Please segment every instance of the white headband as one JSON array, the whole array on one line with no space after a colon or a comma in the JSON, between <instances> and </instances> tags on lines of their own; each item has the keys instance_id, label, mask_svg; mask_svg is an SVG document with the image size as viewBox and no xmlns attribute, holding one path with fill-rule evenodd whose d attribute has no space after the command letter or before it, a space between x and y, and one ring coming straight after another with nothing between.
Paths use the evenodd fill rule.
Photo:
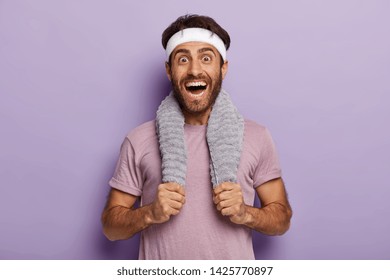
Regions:
<instances>
[{"instance_id":1,"label":"white headband","mask_svg":"<svg viewBox=\"0 0 390 280\"><path fill-rule=\"evenodd\" d=\"M181 30L174 34L168 41L166 48L167 61L168 61L171 53L178 45L189 42L202 42L207 43L215 47L218 51L222 57L225 62L226 60L226 48L221 38L216 34L206 29L200 28L188 28Z\"/></svg>"}]
</instances>

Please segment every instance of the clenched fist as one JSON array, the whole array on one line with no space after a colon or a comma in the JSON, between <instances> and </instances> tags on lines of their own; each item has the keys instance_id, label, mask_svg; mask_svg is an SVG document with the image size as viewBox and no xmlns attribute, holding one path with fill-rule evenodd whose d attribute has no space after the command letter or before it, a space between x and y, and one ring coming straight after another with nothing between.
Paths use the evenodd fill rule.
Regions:
<instances>
[{"instance_id":1,"label":"clenched fist","mask_svg":"<svg viewBox=\"0 0 390 280\"><path fill-rule=\"evenodd\" d=\"M178 215L185 202L185 192L183 187L176 183L168 183L160 184L158 187L156 198L151 205L151 215L152 223L163 223L169 220L171 215Z\"/></svg>"},{"instance_id":2,"label":"clenched fist","mask_svg":"<svg viewBox=\"0 0 390 280\"><path fill-rule=\"evenodd\" d=\"M246 216L246 205L245 205L240 185L234 183L228 182L224 182L216 187L213 191L213 200L216 205L217 209L223 214L221 215L228 216L230 220L234 223L239 224L244 224Z\"/></svg>"}]
</instances>

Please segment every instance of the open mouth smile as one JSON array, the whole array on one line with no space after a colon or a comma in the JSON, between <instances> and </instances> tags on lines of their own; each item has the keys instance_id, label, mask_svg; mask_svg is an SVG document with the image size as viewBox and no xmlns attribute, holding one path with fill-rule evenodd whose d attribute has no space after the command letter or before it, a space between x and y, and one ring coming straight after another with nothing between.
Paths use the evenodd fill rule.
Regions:
<instances>
[{"instance_id":1,"label":"open mouth smile","mask_svg":"<svg viewBox=\"0 0 390 280\"><path fill-rule=\"evenodd\" d=\"M186 90L191 96L196 97L200 97L205 93L205 89L206 91L208 85L207 84L205 81L192 81L190 82L186 82L185 85Z\"/></svg>"}]
</instances>

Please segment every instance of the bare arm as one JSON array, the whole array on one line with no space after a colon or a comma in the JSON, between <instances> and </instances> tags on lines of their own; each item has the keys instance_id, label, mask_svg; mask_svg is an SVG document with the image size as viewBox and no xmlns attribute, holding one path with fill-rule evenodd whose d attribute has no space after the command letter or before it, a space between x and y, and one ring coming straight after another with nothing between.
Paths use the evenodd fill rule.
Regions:
<instances>
[{"instance_id":1,"label":"bare arm","mask_svg":"<svg viewBox=\"0 0 390 280\"><path fill-rule=\"evenodd\" d=\"M111 189L105 208L102 214L103 231L106 237L111 241L124 239L128 239L138 232L145 229L151 225L168 221L171 215L178 215L185 201L184 192L184 188L177 184L173 183L167 183L159 185L156 198L153 203L136 209L134 207L137 197L115 189Z\"/></svg>"},{"instance_id":2,"label":"bare arm","mask_svg":"<svg viewBox=\"0 0 390 280\"><path fill-rule=\"evenodd\" d=\"M262 233L269 235L280 235L286 232L289 228L292 211L288 201L283 182L281 178L266 182L255 189L260 199L262 205L261 208L253 207L245 204L242 195L241 188L238 184L228 183L224 183L218 186L214 191L214 201L222 215L228 216L233 223L242 224Z\"/></svg>"}]
</instances>

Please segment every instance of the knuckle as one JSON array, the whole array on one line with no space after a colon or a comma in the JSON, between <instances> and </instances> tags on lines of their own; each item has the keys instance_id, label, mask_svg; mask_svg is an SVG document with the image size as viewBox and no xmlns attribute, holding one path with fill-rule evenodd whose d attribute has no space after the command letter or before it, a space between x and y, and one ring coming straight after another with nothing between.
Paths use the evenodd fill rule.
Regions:
<instances>
[{"instance_id":1,"label":"knuckle","mask_svg":"<svg viewBox=\"0 0 390 280\"><path fill-rule=\"evenodd\" d=\"M229 214L229 210L227 209L222 209L221 213L223 214L221 215L228 216Z\"/></svg>"},{"instance_id":2,"label":"knuckle","mask_svg":"<svg viewBox=\"0 0 390 280\"><path fill-rule=\"evenodd\" d=\"M165 214L169 213L169 207L167 205L163 205L162 208L162 212Z\"/></svg>"},{"instance_id":3,"label":"knuckle","mask_svg":"<svg viewBox=\"0 0 390 280\"><path fill-rule=\"evenodd\" d=\"M165 194L164 190L159 190L157 194L157 197L162 198L164 197L164 192Z\"/></svg>"},{"instance_id":4,"label":"knuckle","mask_svg":"<svg viewBox=\"0 0 390 280\"><path fill-rule=\"evenodd\" d=\"M164 195L162 193L158 193L157 198L161 204L164 200Z\"/></svg>"},{"instance_id":5,"label":"knuckle","mask_svg":"<svg viewBox=\"0 0 390 280\"><path fill-rule=\"evenodd\" d=\"M230 221L234 223L238 223L237 217L234 215L230 215L229 217Z\"/></svg>"},{"instance_id":6,"label":"knuckle","mask_svg":"<svg viewBox=\"0 0 390 280\"><path fill-rule=\"evenodd\" d=\"M180 189L180 185L178 183L174 182L170 182L169 185L173 190L179 190Z\"/></svg>"}]
</instances>

